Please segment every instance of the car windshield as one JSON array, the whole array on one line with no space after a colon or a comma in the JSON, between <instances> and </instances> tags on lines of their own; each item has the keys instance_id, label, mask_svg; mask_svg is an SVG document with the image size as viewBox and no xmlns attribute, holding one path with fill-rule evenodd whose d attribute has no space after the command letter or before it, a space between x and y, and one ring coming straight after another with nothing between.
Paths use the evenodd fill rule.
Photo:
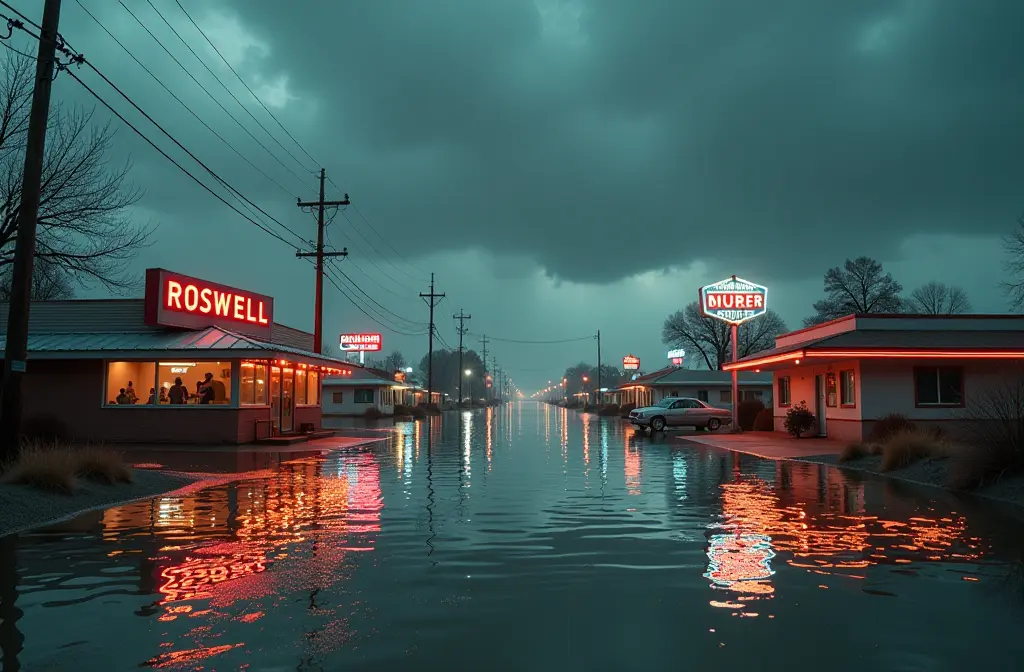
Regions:
<instances>
[{"instance_id":1,"label":"car windshield","mask_svg":"<svg viewBox=\"0 0 1024 672\"><path fill-rule=\"evenodd\" d=\"M663 408L668 408L677 400L672 398L668 398L660 401L656 406Z\"/></svg>"}]
</instances>

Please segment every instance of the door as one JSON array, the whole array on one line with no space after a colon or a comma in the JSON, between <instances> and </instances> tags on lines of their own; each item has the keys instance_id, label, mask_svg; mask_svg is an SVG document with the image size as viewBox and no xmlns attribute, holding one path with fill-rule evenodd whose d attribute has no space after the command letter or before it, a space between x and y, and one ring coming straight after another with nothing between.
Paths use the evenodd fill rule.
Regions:
<instances>
[{"instance_id":1,"label":"door","mask_svg":"<svg viewBox=\"0 0 1024 672\"><path fill-rule=\"evenodd\" d=\"M285 368L282 373L281 384L281 433L290 432L294 429L294 379L293 370L289 368Z\"/></svg>"},{"instance_id":2,"label":"door","mask_svg":"<svg viewBox=\"0 0 1024 672\"><path fill-rule=\"evenodd\" d=\"M271 418L273 430L272 435L278 435L281 430L281 405L280 401L281 381L281 368L273 365L270 369L270 385L269 390L271 410Z\"/></svg>"},{"instance_id":3,"label":"door","mask_svg":"<svg viewBox=\"0 0 1024 672\"><path fill-rule=\"evenodd\" d=\"M816 406L815 413L817 424L818 436L827 436L826 425L826 397L827 391L826 387L825 374L815 376Z\"/></svg>"}]
</instances>

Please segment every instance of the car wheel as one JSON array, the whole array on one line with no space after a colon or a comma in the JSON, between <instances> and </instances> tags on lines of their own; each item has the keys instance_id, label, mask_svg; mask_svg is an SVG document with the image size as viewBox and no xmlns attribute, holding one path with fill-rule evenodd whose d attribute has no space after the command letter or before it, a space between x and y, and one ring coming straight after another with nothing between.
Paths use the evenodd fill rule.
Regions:
<instances>
[{"instance_id":1,"label":"car wheel","mask_svg":"<svg viewBox=\"0 0 1024 672\"><path fill-rule=\"evenodd\" d=\"M665 425L665 421L662 417L657 417L652 419L651 424L652 431L660 432L664 430Z\"/></svg>"},{"instance_id":2,"label":"car wheel","mask_svg":"<svg viewBox=\"0 0 1024 672\"><path fill-rule=\"evenodd\" d=\"M721 421L716 418L712 418L708 420L707 429L710 431L714 431L718 430L721 426Z\"/></svg>"}]
</instances>

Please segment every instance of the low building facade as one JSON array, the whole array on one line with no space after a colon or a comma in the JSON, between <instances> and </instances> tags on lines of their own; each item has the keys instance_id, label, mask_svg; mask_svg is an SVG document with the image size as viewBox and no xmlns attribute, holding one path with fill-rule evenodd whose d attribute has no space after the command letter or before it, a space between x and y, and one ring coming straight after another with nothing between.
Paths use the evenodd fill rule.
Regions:
<instances>
[{"instance_id":1,"label":"low building facade","mask_svg":"<svg viewBox=\"0 0 1024 672\"><path fill-rule=\"evenodd\" d=\"M732 409L732 373L725 371L695 370L677 367L669 367L652 373L640 375L605 394L606 398L621 405L651 406L668 397L684 397L695 398L717 407ZM773 387L771 373L756 373L744 371L738 374L739 400L758 399L767 407L771 407Z\"/></svg>"},{"instance_id":2,"label":"low building facade","mask_svg":"<svg viewBox=\"0 0 1024 672\"><path fill-rule=\"evenodd\" d=\"M816 418L813 434L852 442L866 439L876 421L896 412L920 424L939 426L953 431L992 414L992 402L1020 382L1024 360L1024 317L1004 315L927 316L923 315L853 315L777 337L775 347L724 366L739 371L770 372L773 381L775 430L782 432L788 409L803 402Z\"/></svg>"},{"instance_id":3,"label":"low building facade","mask_svg":"<svg viewBox=\"0 0 1024 672\"><path fill-rule=\"evenodd\" d=\"M425 398L425 395L417 395L413 386L395 380L384 372L368 369L354 371L351 376L333 376L325 378L323 382L323 415L328 416L345 417L362 416L375 412L381 415L394 415L396 405L414 405L418 398Z\"/></svg>"},{"instance_id":4,"label":"low building facade","mask_svg":"<svg viewBox=\"0 0 1024 672\"><path fill-rule=\"evenodd\" d=\"M321 380L328 375L347 377L357 368L314 351L312 334L274 323L272 298L159 269L147 270L145 298L33 302L30 311L28 354L23 382L25 431L83 441L145 443L242 444L265 438L321 429ZM7 305L0 305L0 334L6 331Z\"/></svg>"}]
</instances>

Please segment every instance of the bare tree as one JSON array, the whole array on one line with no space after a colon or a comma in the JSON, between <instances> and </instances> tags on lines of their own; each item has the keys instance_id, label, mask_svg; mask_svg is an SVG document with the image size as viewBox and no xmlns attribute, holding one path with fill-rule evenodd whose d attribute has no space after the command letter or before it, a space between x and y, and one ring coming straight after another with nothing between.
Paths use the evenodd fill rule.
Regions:
<instances>
[{"instance_id":1,"label":"bare tree","mask_svg":"<svg viewBox=\"0 0 1024 672\"><path fill-rule=\"evenodd\" d=\"M34 301L41 301L67 299L74 298L74 288L67 273L44 258L39 258L34 265L30 299ZM10 301L13 265L8 265L0 269L0 301Z\"/></svg>"},{"instance_id":2,"label":"bare tree","mask_svg":"<svg viewBox=\"0 0 1024 672\"><path fill-rule=\"evenodd\" d=\"M1008 258L1005 264L1007 279L1001 284L1010 299L1011 309L1017 311L1024 310L1024 216L1020 216L1013 232L1004 238L1004 244Z\"/></svg>"},{"instance_id":3,"label":"bare tree","mask_svg":"<svg viewBox=\"0 0 1024 672\"><path fill-rule=\"evenodd\" d=\"M106 158L115 134L110 125L93 126L91 111L66 108L56 105L50 113L41 184L36 247L36 259L48 262L47 277L64 276L67 287L76 283L85 287L97 282L113 292L138 289L139 279L128 271L130 263L140 249L146 246L153 229L148 226L138 226L131 219L129 210L140 198L141 192L126 184L130 163L113 169ZM28 115L32 95L35 61L8 51L0 84L0 270L12 264L21 206L20 200Z\"/></svg>"},{"instance_id":4,"label":"bare tree","mask_svg":"<svg viewBox=\"0 0 1024 672\"><path fill-rule=\"evenodd\" d=\"M962 287L950 286L935 281L931 281L913 291L910 298L905 303L907 309L917 314L938 315L953 315L971 312L972 307L966 292Z\"/></svg>"},{"instance_id":5,"label":"bare tree","mask_svg":"<svg viewBox=\"0 0 1024 672\"><path fill-rule=\"evenodd\" d=\"M898 313L902 308L902 300L899 295L903 288L889 273L884 273L880 263L868 257L860 257L854 260L847 259L842 267L835 267L827 271L824 277L824 289L827 296L813 305L816 314L804 320L805 326L811 326L851 314Z\"/></svg>"},{"instance_id":6,"label":"bare tree","mask_svg":"<svg viewBox=\"0 0 1024 672\"><path fill-rule=\"evenodd\" d=\"M702 358L708 369L719 370L731 360L731 325L719 320L701 315L698 303L694 302L666 318L663 326L662 339L665 344L693 351ZM770 310L764 314L740 325L738 331L738 354L740 358L774 347L775 337L789 330L778 314Z\"/></svg>"}]
</instances>

